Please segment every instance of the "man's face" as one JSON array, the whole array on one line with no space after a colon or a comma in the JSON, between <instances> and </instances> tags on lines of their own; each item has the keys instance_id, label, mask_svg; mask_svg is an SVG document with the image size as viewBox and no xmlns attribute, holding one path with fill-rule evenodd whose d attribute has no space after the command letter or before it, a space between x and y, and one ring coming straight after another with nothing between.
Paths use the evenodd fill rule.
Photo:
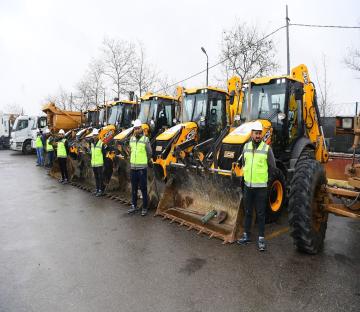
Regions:
<instances>
[{"instance_id":1,"label":"man's face","mask_svg":"<svg viewBox=\"0 0 360 312\"><path fill-rule=\"evenodd\" d=\"M252 140L256 142L257 143L259 143L261 141L262 137L262 131L255 131L253 130L251 134Z\"/></svg>"},{"instance_id":2,"label":"man's face","mask_svg":"<svg viewBox=\"0 0 360 312\"><path fill-rule=\"evenodd\" d=\"M140 127L134 127L134 135L137 136L141 134L142 132L142 128Z\"/></svg>"}]
</instances>

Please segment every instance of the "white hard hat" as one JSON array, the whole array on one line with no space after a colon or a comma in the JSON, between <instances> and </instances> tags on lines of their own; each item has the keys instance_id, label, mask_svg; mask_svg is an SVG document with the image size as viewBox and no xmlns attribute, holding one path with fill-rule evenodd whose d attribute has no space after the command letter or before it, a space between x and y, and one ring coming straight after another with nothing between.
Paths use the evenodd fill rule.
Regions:
<instances>
[{"instance_id":1,"label":"white hard hat","mask_svg":"<svg viewBox=\"0 0 360 312\"><path fill-rule=\"evenodd\" d=\"M251 129L251 130L256 131L262 131L263 129L262 123L260 121L256 121L254 122L253 123Z\"/></svg>"},{"instance_id":2,"label":"white hard hat","mask_svg":"<svg viewBox=\"0 0 360 312\"><path fill-rule=\"evenodd\" d=\"M99 134L99 130L95 128L92 130L91 136L92 135L98 135Z\"/></svg>"},{"instance_id":3,"label":"white hard hat","mask_svg":"<svg viewBox=\"0 0 360 312\"><path fill-rule=\"evenodd\" d=\"M45 131L46 134L49 134L50 132L49 128L48 130L47 128Z\"/></svg>"},{"instance_id":4,"label":"white hard hat","mask_svg":"<svg viewBox=\"0 0 360 312\"><path fill-rule=\"evenodd\" d=\"M65 132L63 129L60 129L58 133L61 134L63 134L64 136Z\"/></svg>"},{"instance_id":5,"label":"white hard hat","mask_svg":"<svg viewBox=\"0 0 360 312\"><path fill-rule=\"evenodd\" d=\"M142 123L140 119L136 119L134 123L134 127L141 127Z\"/></svg>"}]
</instances>

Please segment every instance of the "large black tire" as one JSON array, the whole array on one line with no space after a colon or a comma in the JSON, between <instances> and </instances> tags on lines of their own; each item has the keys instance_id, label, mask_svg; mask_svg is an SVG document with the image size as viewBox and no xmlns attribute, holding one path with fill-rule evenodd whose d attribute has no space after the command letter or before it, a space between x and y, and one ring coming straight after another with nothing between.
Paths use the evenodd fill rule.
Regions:
<instances>
[{"instance_id":1,"label":"large black tire","mask_svg":"<svg viewBox=\"0 0 360 312\"><path fill-rule=\"evenodd\" d=\"M284 174L282 172L279 168L275 168L269 172L268 187L268 202L266 212L266 223L275 222L280 216L286 204L286 187Z\"/></svg>"},{"instance_id":2,"label":"large black tire","mask_svg":"<svg viewBox=\"0 0 360 312\"><path fill-rule=\"evenodd\" d=\"M22 153L25 155L28 155L32 153L33 152L31 144L31 142L32 141L28 140L24 142L23 145Z\"/></svg>"},{"instance_id":3,"label":"large black tire","mask_svg":"<svg viewBox=\"0 0 360 312\"><path fill-rule=\"evenodd\" d=\"M293 178L291 183L288 208L289 214L290 235L293 237L294 244L299 251L311 254L316 254L322 249L325 237L328 216L327 212L323 210L321 203L323 202L325 196L325 192L323 188L327 181L323 166L317 161L313 159L303 159L298 161Z\"/></svg>"}]
</instances>

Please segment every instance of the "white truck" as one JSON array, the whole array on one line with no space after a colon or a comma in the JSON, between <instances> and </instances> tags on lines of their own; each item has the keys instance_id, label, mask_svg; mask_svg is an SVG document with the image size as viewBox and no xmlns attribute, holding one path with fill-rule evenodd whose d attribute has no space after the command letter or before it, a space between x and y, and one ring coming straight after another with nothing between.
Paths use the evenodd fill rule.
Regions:
<instances>
[{"instance_id":1,"label":"white truck","mask_svg":"<svg viewBox=\"0 0 360 312\"><path fill-rule=\"evenodd\" d=\"M0 113L0 149L5 149L10 147L10 136L13 124L16 117L16 115L14 114L5 114L1 112Z\"/></svg>"},{"instance_id":2,"label":"white truck","mask_svg":"<svg viewBox=\"0 0 360 312\"><path fill-rule=\"evenodd\" d=\"M18 117L15 121L11 134L10 145L10 149L16 151L20 151L24 154L28 154L32 152L34 148L32 141L36 136L38 130L44 131L47 127L47 116L33 116L23 115Z\"/></svg>"}]
</instances>

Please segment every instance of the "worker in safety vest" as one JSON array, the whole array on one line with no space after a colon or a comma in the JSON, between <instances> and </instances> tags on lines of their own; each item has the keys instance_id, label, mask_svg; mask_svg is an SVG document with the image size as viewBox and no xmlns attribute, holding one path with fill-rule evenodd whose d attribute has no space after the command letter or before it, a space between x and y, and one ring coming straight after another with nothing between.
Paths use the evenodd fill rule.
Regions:
<instances>
[{"instance_id":1,"label":"worker in safety vest","mask_svg":"<svg viewBox=\"0 0 360 312\"><path fill-rule=\"evenodd\" d=\"M46 129L45 131L46 139L45 144L45 148L47 155L47 167L52 169L54 157L54 148L52 144L53 137L52 139L51 133L49 129Z\"/></svg>"},{"instance_id":2,"label":"worker in safety vest","mask_svg":"<svg viewBox=\"0 0 360 312\"><path fill-rule=\"evenodd\" d=\"M143 204L141 213L142 217L147 215L148 207L147 180L147 172L148 162L151 161L151 156L152 154L150 142L148 137L144 135L141 125L142 125L141 121L138 118L134 123L134 129L132 137L130 139L130 174L132 190L132 203L131 207L128 211L129 214L138 211L137 204L138 190L139 186L142 193Z\"/></svg>"},{"instance_id":3,"label":"worker in safety vest","mask_svg":"<svg viewBox=\"0 0 360 312\"><path fill-rule=\"evenodd\" d=\"M244 181L244 189L243 193L244 199L245 217L244 232L242 238L237 242L240 244L246 244L250 242L250 233L252 221L253 208L255 207L257 216L258 230L258 240L257 242L259 251L265 251L266 245L264 237L265 227L265 214L268 203L268 190L267 186L268 180L269 168L275 168L276 166L275 159L271 148L262 139L262 131L263 129L261 121L256 121L252 123L251 140L245 144L242 153Z\"/></svg>"},{"instance_id":4,"label":"worker in safety vest","mask_svg":"<svg viewBox=\"0 0 360 312\"><path fill-rule=\"evenodd\" d=\"M59 138L57 144L57 157L61 173L61 178L59 181L60 183L67 184L69 180L67 166L67 157L69 152L68 143L65 137L65 133L63 129L61 129L58 134Z\"/></svg>"},{"instance_id":5,"label":"worker in safety vest","mask_svg":"<svg viewBox=\"0 0 360 312\"><path fill-rule=\"evenodd\" d=\"M94 128L92 132L91 153L91 165L93 169L94 177L95 177L96 189L94 193L96 197L103 196L104 194L104 188L105 190L104 183L103 179L104 177L103 173L104 167L104 161L106 150L105 152L105 147L104 143L100 140L98 136L99 132L98 129Z\"/></svg>"},{"instance_id":6,"label":"worker in safety vest","mask_svg":"<svg viewBox=\"0 0 360 312\"><path fill-rule=\"evenodd\" d=\"M35 142L36 151L37 155L37 162L36 166L43 166L44 164L44 151L43 147L42 134L40 130L38 130Z\"/></svg>"}]
</instances>

